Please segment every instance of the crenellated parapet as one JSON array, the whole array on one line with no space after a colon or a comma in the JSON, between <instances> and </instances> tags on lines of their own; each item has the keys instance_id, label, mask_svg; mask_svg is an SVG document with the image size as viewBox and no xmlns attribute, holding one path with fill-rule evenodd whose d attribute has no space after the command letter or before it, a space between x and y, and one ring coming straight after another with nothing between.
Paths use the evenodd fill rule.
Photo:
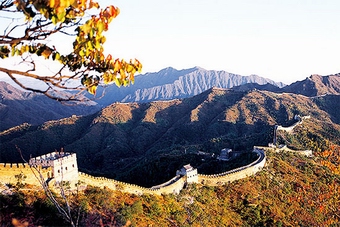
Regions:
<instances>
[{"instance_id":1,"label":"crenellated parapet","mask_svg":"<svg viewBox=\"0 0 340 227\"><path fill-rule=\"evenodd\" d=\"M208 175L198 174L196 169L195 169L188 164L184 166L181 170L179 170L175 177L162 184L148 188L133 184L127 183L104 177L95 177L91 175L77 171L77 179L87 185L91 185L104 188L105 187L110 189L139 195L146 194L162 195L163 194L177 194L189 183L198 183L211 186L223 185L229 182L251 176L263 168L266 160L264 150L259 148L254 148L254 152L258 154L258 158L253 162L247 165L228 171L218 174ZM0 180L4 183L16 183L15 175L22 173L27 177L24 183L39 185L39 183L34 174L31 167L33 164L43 175L46 179L50 179L54 182L58 182L58 178L54 177L56 166L61 167L57 165L52 165L44 162L54 155L49 154L46 156L42 156L34 160L30 165L22 163L4 163L0 164ZM66 164L68 159L73 161L69 163L73 163L75 158L74 154L68 156L65 162ZM39 163L43 164L49 164L47 165L36 165Z\"/></svg>"},{"instance_id":2,"label":"crenellated parapet","mask_svg":"<svg viewBox=\"0 0 340 227\"><path fill-rule=\"evenodd\" d=\"M0 163L0 168L6 168L10 169L15 168L24 168L29 167L29 165L24 163Z\"/></svg>"},{"instance_id":3,"label":"crenellated parapet","mask_svg":"<svg viewBox=\"0 0 340 227\"><path fill-rule=\"evenodd\" d=\"M199 183L205 185L214 186L223 185L229 182L247 177L253 175L259 171L264 167L266 160L264 150L255 148L253 152L258 153L258 158L250 164L228 171L219 174L207 175L201 174L197 174L197 170L192 168L190 165L187 165L177 172L178 174L173 178L166 182L159 185L148 188L142 187L140 186L102 177L94 177L90 175L84 173L80 173L79 179L87 184L101 187L105 187L109 188L113 190L118 190L129 193L138 194L138 195L146 193L147 194L153 194L157 195L166 194L177 194L183 189L186 184L191 183ZM196 173L191 176L189 173L189 178L196 177L198 181L192 182L184 172L186 170L190 173Z\"/></svg>"},{"instance_id":4,"label":"crenellated parapet","mask_svg":"<svg viewBox=\"0 0 340 227\"><path fill-rule=\"evenodd\" d=\"M249 164L232 170L217 174L209 175L200 174L198 175L199 181L199 183L206 185L213 186L223 185L230 182L244 178L248 177L255 174L263 168L265 164L266 160L264 150L258 149L254 149L253 153L254 152L258 154L258 158L253 162Z\"/></svg>"},{"instance_id":5,"label":"crenellated parapet","mask_svg":"<svg viewBox=\"0 0 340 227\"><path fill-rule=\"evenodd\" d=\"M88 185L91 185L101 187L106 187L112 190L117 190L125 192L140 195L147 193L145 194L154 194L161 195L162 193L160 189L147 188L137 185L119 181L116 180L103 177L95 177L91 175L85 173L79 172L79 180L83 182Z\"/></svg>"},{"instance_id":6,"label":"crenellated parapet","mask_svg":"<svg viewBox=\"0 0 340 227\"><path fill-rule=\"evenodd\" d=\"M24 183L26 183L34 185L39 185L39 182L34 173L38 173L33 169L32 170L31 166L26 163L0 163L0 182L6 184L13 184L17 183L16 175L22 174L26 176ZM51 172L53 170L50 168L38 168L42 175L47 177Z\"/></svg>"}]
</instances>

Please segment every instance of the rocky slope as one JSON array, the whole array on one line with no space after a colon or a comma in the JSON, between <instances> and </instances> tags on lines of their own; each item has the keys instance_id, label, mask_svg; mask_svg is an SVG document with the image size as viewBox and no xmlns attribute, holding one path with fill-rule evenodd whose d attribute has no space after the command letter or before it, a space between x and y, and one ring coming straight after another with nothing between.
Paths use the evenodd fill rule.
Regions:
<instances>
[{"instance_id":1,"label":"rocky slope","mask_svg":"<svg viewBox=\"0 0 340 227\"><path fill-rule=\"evenodd\" d=\"M243 76L226 72L227 71L206 70L200 67L196 67L189 69L179 70L169 67L155 73L147 73L143 75L136 76L135 80L135 84L128 87L118 89L113 86L107 88L105 92L105 96L97 101L101 105L106 106L115 101L122 102L147 102L157 100L167 100L190 97L201 93L213 87L224 88L231 88L235 86L238 86L249 83L254 83L262 85L268 84L268 83L280 88L284 86L284 84L275 82L271 80L257 76L258 75Z\"/></svg>"}]
</instances>

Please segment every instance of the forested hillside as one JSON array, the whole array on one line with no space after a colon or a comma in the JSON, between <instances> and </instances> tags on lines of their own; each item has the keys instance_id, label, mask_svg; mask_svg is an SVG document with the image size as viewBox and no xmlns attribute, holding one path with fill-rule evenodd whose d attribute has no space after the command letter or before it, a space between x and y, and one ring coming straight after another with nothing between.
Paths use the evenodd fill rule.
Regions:
<instances>
[{"instance_id":1,"label":"forested hillside","mask_svg":"<svg viewBox=\"0 0 340 227\"><path fill-rule=\"evenodd\" d=\"M36 156L62 148L77 153L79 168L83 171L94 175L107 177L144 186L150 186L165 182L184 164L190 163L198 168L203 167L202 158L196 154L200 151L217 155L222 148L231 148L236 151L251 151L254 145L260 145L264 146L273 141L275 125L289 126L296 122L294 115L311 116L290 133L278 133L278 141L296 149L310 149L314 151L321 151L327 149L330 143L340 144L340 127L338 123L338 115L331 106L337 105L335 96L324 96L317 98L310 98L305 96L285 93L281 94L265 91L254 90L250 91L238 91L214 88L194 97L182 100L162 101L147 103L113 104L92 115L62 119L62 120L47 122L39 126L22 125L0 133L1 156L0 162L22 162L14 146L19 145L27 159L30 155Z\"/></svg>"},{"instance_id":2,"label":"forested hillside","mask_svg":"<svg viewBox=\"0 0 340 227\"><path fill-rule=\"evenodd\" d=\"M339 157L340 148L333 146L330 150L323 152L317 152L313 158L309 158L296 154L267 152L267 164L265 168L254 176L230 183L226 185L217 187L204 187L194 184L187 187L178 195L151 196L147 194L140 196L88 186L86 190L78 194L74 194L70 197L74 220L78 217L80 225L85 226L195 226L313 226L336 226L340 224L340 194ZM55 207L45 198L43 194L36 191L21 190L17 191L14 187L11 194L0 194L0 219L2 223L25 223L36 226L45 225L66 224L58 214ZM332 165L338 168L332 169Z\"/></svg>"}]
</instances>

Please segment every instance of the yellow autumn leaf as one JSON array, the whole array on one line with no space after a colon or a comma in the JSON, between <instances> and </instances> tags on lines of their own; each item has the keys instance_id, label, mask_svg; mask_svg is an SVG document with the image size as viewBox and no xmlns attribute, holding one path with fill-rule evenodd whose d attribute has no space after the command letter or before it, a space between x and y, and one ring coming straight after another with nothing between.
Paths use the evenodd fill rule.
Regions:
<instances>
[{"instance_id":1,"label":"yellow autumn leaf","mask_svg":"<svg viewBox=\"0 0 340 227\"><path fill-rule=\"evenodd\" d=\"M108 84L112 82L114 78L112 74L109 72L105 72L103 75L103 80L105 84Z\"/></svg>"},{"instance_id":2,"label":"yellow autumn leaf","mask_svg":"<svg viewBox=\"0 0 340 227\"><path fill-rule=\"evenodd\" d=\"M127 64L126 68L126 72L129 73L131 73L132 72L134 68L131 64Z\"/></svg>"},{"instance_id":3,"label":"yellow autumn leaf","mask_svg":"<svg viewBox=\"0 0 340 227\"><path fill-rule=\"evenodd\" d=\"M84 57L85 56L85 52L84 49L81 49L79 52L79 56Z\"/></svg>"},{"instance_id":4,"label":"yellow autumn leaf","mask_svg":"<svg viewBox=\"0 0 340 227\"><path fill-rule=\"evenodd\" d=\"M113 68L114 72L119 72L121 68L121 64L119 60L120 59L116 59L114 63L114 64Z\"/></svg>"},{"instance_id":5,"label":"yellow autumn leaf","mask_svg":"<svg viewBox=\"0 0 340 227\"><path fill-rule=\"evenodd\" d=\"M54 8L57 4L56 3L57 0L50 0L49 5L50 3L50 8Z\"/></svg>"},{"instance_id":6,"label":"yellow autumn leaf","mask_svg":"<svg viewBox=\"0 0 340 227\"><path fill-rule=\"evenodd\" d=\"M58 60L56 61L60 60L61 57L59 52L57 52L55 58L55 60Z\"/></svg>"},{"instance_id":7,"label":"yellow autumn leaf","mask_svg":"<svg viewBox=\"0 0 340 227\"><path fill-rule=\"evenodd\" d=\"M122 84L120 78L115 77L115 82L116 86L120 87Z\"/></svg>"},{"instance_id":8,"label":"yellow autumn leaf","mask_svg":"<svg viewBox=\"0 0 340 227\"><path fill-rule=\"evenodd\" d=\"M101 34L104 30L105 29L105 25L103 21L101 19L99 22L98 20L97 27L97 34Z\"/></svg>"},{"instance_id":9,"label":"yellow autumn leaf","mask_svg":"<svg viewBox=\"0 0 340 227\"><path fill-rule=\"evenodd\" d=\"M58 19L54 14L51 19L53 24L57 24L58 20Z\"/></svg>"},{"instance_id":10,"label":"yellow autumn leaf","mask_svg":"<svg viewBox=\"0 0 340 227\"><path fill-rule=\"evenodd\" d=\"M88 89L88 92L93 95L95 95L97 87L96 85L92 85L94 86L90 86Z\"/></svg>"},{"instance_id":11,"label":"yellow autumn leaf","mask_svg":"<svg viewBox=\"0 0 340 227\"><path fill-rule=\"evenodd\" d=\"M97 38L95 41L95 47L98 51L101 47L101 44L99 40Z\"/></svg>"},{"instance_id":12,"label":"yellow autumn leaf","mask_svg":"<svg viewBox=\"0 0 340 227\"><path fill-rule=\"evenodd\" d=\"M124 70L122 69L120 69L120 72L119 72L122 80L124 81L126 78L126 74Z\"/></svg>"},{"instance_id":13,"label":"yellow autumn leaf","mask_svg":"<svg viewBox=\"0 0 340 227\"><path fill-rule=\"evenodd\" d=\"M88 40L87 45L89 49L89 50L93 50L93 46L91 41L89 41Z\"/></svg>"},{"instance_id":14,"label":"yellow autumn leaf","mask_svg":"<svg viewBox=\"0 0 340 227\"><path fill-rule=\"evenodd\" d=\"M106 41L106 37L104 36L102 36L100 40L100 41L103 45Z\"/></svg>"},{"instance_id":15,"label":"yellow autumn leaf","mask_svg":"<svg viewBox=\"0 0 340 227\"><path fill-rule=\"evenodd\" d=\"M21 48L21 53L24 53L29 51L29 47L27 45L23 45Z\"/></svg>"}]
</instances>

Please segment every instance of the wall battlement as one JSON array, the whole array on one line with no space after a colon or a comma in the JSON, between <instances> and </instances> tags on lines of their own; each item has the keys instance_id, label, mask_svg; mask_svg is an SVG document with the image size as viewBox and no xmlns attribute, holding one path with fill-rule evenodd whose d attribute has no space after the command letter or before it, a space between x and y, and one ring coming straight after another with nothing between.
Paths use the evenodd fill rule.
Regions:
<instances>
[{"instance_id":1,"label":"wall battlement","mask_svg":"<svg viewBox=\"0 0 340 227\"><path fill-rule=\"evenodd\" d=\"M79 181L83 182L87 185L91 185L101 187L106 187L113 190L119 190L125 192L139 195L144 194L152 194L156 195L176 193L177 194L183 189L185 185L189 183L186 175L184 176L177 176L162 184L150 188L146 188L141 186L103 177L96 177L85 173L79 172ZM212 186L224 185L229 182L247 177L253 175L263 168L266 160L264 150L259 148L254 148L254 152L258 154L258 158L253 162L249 164L223 173L210 175L198 174L196 183ZM15 175L22 173L27 176L25 183L37 185L39 184L38 180L35 177L29 165L22 163L0 163L0 181L4 183L16 183ZM51 167L47 168L40 168L43 174L47 174L51 171Z\"/></svg>"},{"instance_id":2,"label":"wall battlement","mask_svg":"<svg viewBox=\"0 0 340 227\"><path fill-rule=\"evenodd\" d=\"M0 182L6 184L16 184L17 182L16 175L22 174L26 176L26 178L23 183L26 183L34 185L39 185L39 181L38 180L35 176L32 169L31 168L28 164L24 163L0 163ZM50 172L52 168L38 168L44 176L47 176L48 172Z\"/></svg>"},{"instance_id":3,"label":"wall battlement","mask_svg":"<svg viewBox=\"0 0 340 227\"><path fill-rule=\"evenodd\" d=\"M265 154L263 150L261 149L254 149L254 151L252 151L258 153L258 159L253 162L245 166L218 174L211 175L207 175L199 174L198 176L199 180L199 184L200 183L204 185L215 186L223 185L230 182L244 178L248 177L255 174L263 168L265 164L266 160Z\"/></svg>"},{"instance_id":4,"label":"wall battlement","mask_svg":"<svg viewBox=\"0 0 340 227\"><path fill-rule=\"evenodd\" d=\"M26 168L28 167L29 169L29 165L24 163L0 163L0 168L7 168L11 169L12 168Z\"/></svg>"},{"instance_id":5,"label":"wall battlement","mask_svg":"<svg viewBox=\"0 0 340 227\"><path fill-rule=\"evenodd\" d=\"M79 179L91 185L100 186L105 186L111 189L115 190L119 190L130 193L139 194L143 194L143 193L160 195L163 194L168 194L172 193L177 194L182 190L187 183L186 176L180 177L176 176L168 181L162 184L155 186L151 188L147 188L136 185L102 177L94 177L90 175L84 173L80 173ZM205 185L214 186L223 185L229 182L247 177L253 175L259 171L264 167L266 160L264 150L257 148L252 151L258 154L258 158L250 164L228 171L219 174L207 175L202 174L198 174L198 183Z\"/></svg>"}]
</instances>

